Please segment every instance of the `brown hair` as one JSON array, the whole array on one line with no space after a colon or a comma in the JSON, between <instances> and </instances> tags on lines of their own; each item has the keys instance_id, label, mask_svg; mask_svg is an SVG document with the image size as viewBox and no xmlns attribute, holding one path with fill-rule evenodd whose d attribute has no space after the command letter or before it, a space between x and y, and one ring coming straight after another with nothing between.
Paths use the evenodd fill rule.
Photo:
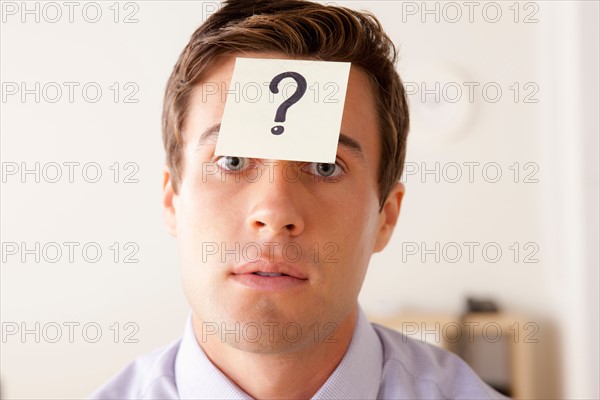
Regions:
<instances>
[{"instance_id":1,"label":"brown hair","mask_svg":"<svg viewBox=\"0 0 600 400\"><path fill-rule=\"evenodd\" d=\"M381 155L378 177L381 206L402 174L406 150L406 139L409 127L409 115L405 91L401 80L395 69L397 58L396 49L375 16L367 12L359 12L344 7L328 6L301 0L257 0L253 1L229 0L196 30L180 56L167 83L162 120L163 140L171 173L173 188L176 193L180 182L183 140L181 134L188 111L193 90L202 80L204 74L217 56L240 52L256 52L279 53L291 57L350 62L359 67L367 74L373 86L379 123Z\"/></svg>"}]
</instances>

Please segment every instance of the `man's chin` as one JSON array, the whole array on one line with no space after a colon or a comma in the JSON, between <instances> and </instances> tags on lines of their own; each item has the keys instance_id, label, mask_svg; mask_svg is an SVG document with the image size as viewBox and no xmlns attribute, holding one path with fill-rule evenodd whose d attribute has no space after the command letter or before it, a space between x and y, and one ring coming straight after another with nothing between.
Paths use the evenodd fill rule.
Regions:
<instances>
[{"instance_id":1,"label":"man's chin","mask_svg":"<svg viewBox=\"0 0 600 400\"><path fill-rule=\"evenodd\" d=\"M232 312L220 326L221 333L220 339L232 347L241 350L257 353L283 353L298 350L310 344L315 336L315 330L320 324L318 315L310 316L304 308L298 308L298 301L288 305L284 302L279 302L266 298L262 298Z\"/></svg>"},{"instance_id":2,"label":"man's chin","mask_svg":"<svg viewBox=\"0 0 600 400\"><path fill-rule=\"evenodd\" d=\"M229 334L223 337L225 343L235 349L258 354L282 354L294 352L302 349L311 344L311 331L309 326L303 325L296 322L280 322L279 321L250 321L244 322L240 321L238 326L230 325L232 328Z\"/></svg>"}]
</instances>

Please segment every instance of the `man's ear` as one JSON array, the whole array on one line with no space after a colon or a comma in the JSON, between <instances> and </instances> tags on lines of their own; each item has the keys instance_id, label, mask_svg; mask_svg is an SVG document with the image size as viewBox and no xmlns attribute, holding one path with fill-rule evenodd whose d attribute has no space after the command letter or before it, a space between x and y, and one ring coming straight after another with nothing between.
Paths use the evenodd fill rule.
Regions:
<instances>
[{"instance_id":1,"label":"man's ear","mask_svg":"<svg viewBox=\"0 0 600 400\"><path fill-rule=\"evenodd\" d=\"M172 236L176 236L176 212L174 203L174 199L176 196L173 189L172 182L172 178L168 166L165 166L163 172L163 193L162 197L163 209L163 217L168 231Z\"/></svg>"},{"instance_id":2,"label":"man's ear","mask_svg":"<svg viewBox=\"0 0 600 400\"><path fill-rule=\"evenodd\" d=\"M379 215L379 227L373 252L379 252L384 249L390 239L398 219L400 212L401 204L405 191L405 187L403 183L397 182L390 192Z\"/></svg>"}]
</instances>

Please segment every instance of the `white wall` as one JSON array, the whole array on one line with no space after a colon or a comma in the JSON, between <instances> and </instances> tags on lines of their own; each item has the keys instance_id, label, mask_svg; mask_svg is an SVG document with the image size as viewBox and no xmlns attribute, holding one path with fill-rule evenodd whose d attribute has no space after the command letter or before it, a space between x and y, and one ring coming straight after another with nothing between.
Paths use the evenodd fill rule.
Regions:
<instances>
[{"instance_id":1,"label":"white wall","mask_svg":"<svg viewBox=\"0 0 600 400\"><path fill-rule=\"evenodd\" d=\"M440 18L424 13L422 2L339 2L343 6L373 10L400 49L399 71L412 90L424 81L429 88L450 83L439 104L430 93L423 102L419 93L411 96L413 127L410 134L408 160L412 172L440 165L441 176L413 174L406 177L407 192L398 228L387 250L374 256L360 299L368 313L380 315L412 310L461 313L466 295L491 296L507 311L521 314L539 323L540 377L552 381L541 389L539 397L598 398L598 3L585 1L518 3L518 23L512 2L479 2L469 22L469 10L464 2L448 3L427 2L428 9L439 8ZM160 138L160 114L164 84L177 57L193 31L216 5L212 2L121 2L117 24L111 2L98 2L103 15L97 23L87 22L81 13L85 5L88 19L94 18L94 8L81 1L69 23L67 6L59 2L63 16L57 23L50 23L56 10L39 2L40 22L31 14L21 23L21 2L2 2L1 77L4 97L11 85L58 82L64 97L54 104L45 100L56 95L50 85L38 104L30 94L23 103L18 95L3 98L1 105L1 152L3 167L21 163L51 166L53 162L63 165L63 177L59 183L33 182L34 177L6 176L1 188L2 242L28 243L80 242L72 264L65 253L57 264L7 255L1 269L1 317L4 329L23 323L32 329L37 321L53 337L53 323L63 326L63 336L56 344L30 334L23 340L17 335L3 337L1 382L3 398L82 398L135 357L180 336L188 307L181 292L175 243L166 233L161 220L160 190L163 153ZM99 183L87 183L81 176L81 165L98 162L103 174ZM97 242L104 254L98 263L86 262L80 255L82 245ZM80 89L91 81L103 88L98 103L87 102ZM86 322L103 328L98 343L88 343L80 332ZM433 255L409 254L407 250L434 248L437 242L448 250L437 263ZM137 263L123 263L129 241L138 246ZM135 163L137 183L124 183L127 162ZM79 162L73 183L68 183L64 162ZM67 322L79 323L72 344L68 339ZM72 104L64 82L78 82ZM110 246L117 241L120 247L119 262L115 263ZM475 242L474 262L470 262L466 242ZM464 252L458 262L452 263L454 244ZM457 85L463 92L459 102L449 102ZM125 343L124 335L139 327L132 337L139 343ZM123 96L135 90L136 103L125 103ZM119 183L113 183L115 161L120 165ZM495 247L503 250L500 260L491 263ZM113 83L117 81L121 96L115 104ZM472 103L468 97L468 85L477 85ZM493 103L494 87L501 87L502 96ZM463 15L457 23L450 22L456 15L455 3ZM456 166L461 166L462 178L454 184ZM523 262L526 255L535 249L533 263ZM119 323L119 343L114 343L115 323ZM122 23L131 12L138 23ZM474 165L473 182L469 182L468 165ZM501 8L500 21L493 23L496 8ZM513 243L521 247L515 263ZM492 184L498 167L503 176ZM486 259L481 251L486 244L489 251ZM515 83L520 89L515 103Z\"/></svg>"}]
</instances>

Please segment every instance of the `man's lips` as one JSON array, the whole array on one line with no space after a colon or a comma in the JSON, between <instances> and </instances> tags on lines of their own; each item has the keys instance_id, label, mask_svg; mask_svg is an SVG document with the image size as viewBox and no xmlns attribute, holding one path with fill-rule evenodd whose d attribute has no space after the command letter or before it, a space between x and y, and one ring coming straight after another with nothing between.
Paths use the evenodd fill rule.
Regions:
<instances>
[{"instance_id":1,"label":"man's lips","mask_svg":"<svg viewBox=\"0 0 600 400\"><path fill-rule=\"evenodd\" d=\"M236 275L252 274L264 277L272 277L287 276L301 280L307 280L308 276L300 267L290 263L284 262L273 262L262 259L258 261L237 266L233 268L232 273Z\"/></svg>"}]
</instances>

